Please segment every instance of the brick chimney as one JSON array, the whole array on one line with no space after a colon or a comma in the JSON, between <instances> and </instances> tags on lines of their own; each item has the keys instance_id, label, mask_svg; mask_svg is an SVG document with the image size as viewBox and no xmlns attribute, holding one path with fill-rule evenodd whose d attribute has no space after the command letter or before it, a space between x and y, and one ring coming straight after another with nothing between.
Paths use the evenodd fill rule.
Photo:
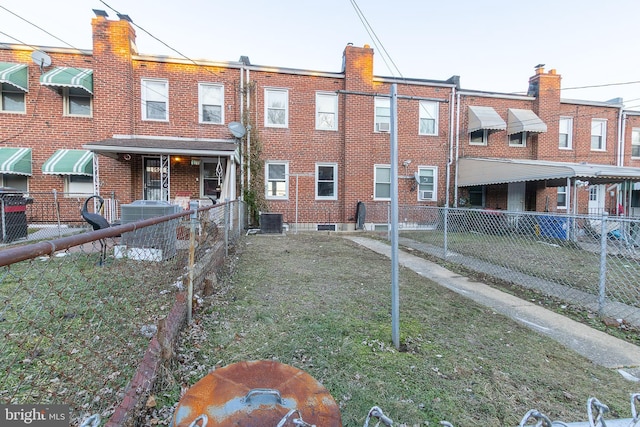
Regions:
<instances>
[{"instance_id":1,"label":"brick chimney","mask_svg":"<svg viewBox=\"0 0 640 427\"><path fill-rule=\"evenodd\" d=\"M133 66L132 57L137 54L135 31L128 16L124 15L119 16L120 20L111 20L106 17L106 13L95 10L96 16L92 21L93 37L94 101L94 114L97 139L111 138L115 134L134 134L133 100L141 96L135 91L138 86L133 80Z\"/></svg>"},{"instance_id":2,"label":"brick chimney","mask_svg":"<svg viewBox=\"0 0 640 427\"><path fill-rule=\"evenodd\" d=\"M345 74L345 90L358 91L367 90L372 87L373 79L373 50L368 44L363 47L357 47L350 44L346 46L343 55L343 70Z\"/></svg>"},{"instance_id":3,"label":"brick chimney","mask_svg":"<svg viewBox=\"0 0 640 427\"><path fill-rule=\"evenodd\" d=\"M535 67L535 74L529 80L529 86L528 95L535 97L532 107L534 112L538 115L547 126L547 132L538 134L537 138L538 142L534 149L534 157L541 160L547 160L554 159L557 152L558 142L560 104L561 84L561 75L557 74L556 70L552 69L545 73L544 64L540 64Z\"/></svg>"}]
</instances>

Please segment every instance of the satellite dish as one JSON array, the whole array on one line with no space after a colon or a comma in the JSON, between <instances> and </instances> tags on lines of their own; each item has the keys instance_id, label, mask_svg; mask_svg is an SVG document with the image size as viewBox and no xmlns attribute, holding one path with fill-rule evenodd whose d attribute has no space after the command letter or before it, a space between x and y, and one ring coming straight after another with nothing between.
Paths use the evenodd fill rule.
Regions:
<instances>
[{"instance_id":1,"label":"satellite dish","mask_svg":"<svg viewBox=\"0 0 640 427\"><path fill-rule=\"evenodd\" d=\"M246 130L244 126L239 122L231 122L227 125L232 134L237 138L241 138L246 134Z\"/></svg>"},{"instance_id":2,"label":"satellite dish","mask_svg":"<svg viewBox=\"0 0 640 427\"><path fill-rule=\"evenodd\" d=\"M52 62L50 56L45 53L41 51L35 50L31 55L33 62L39 66L41 70L45 67L50 66Z\"/></svg>"},{"instance_id":3,"label":"satellite dish","mask_svg":"<svg viewBox=\"0 0 640 427\"><path fill-rule=\"evenodd\" d=\"M420 184L420 177L418 172L415 172L414 174L414 178L417 183Z\"/></svg>"}]
</instances>

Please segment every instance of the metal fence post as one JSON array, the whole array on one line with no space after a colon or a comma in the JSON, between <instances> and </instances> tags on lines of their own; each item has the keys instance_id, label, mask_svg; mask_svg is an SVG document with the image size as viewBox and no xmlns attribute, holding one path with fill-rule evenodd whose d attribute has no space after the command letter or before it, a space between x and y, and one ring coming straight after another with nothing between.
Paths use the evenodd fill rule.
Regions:
<instances>
[{"instance_id":1,"label":"metal fence post","mask_svg":"<svg viewBox=\"0 0 640 427\"><path fill-rule=\"evenodd\" d=\"M225 257L228 257L229 239L230 216L230 203L226 203L224 207L224 221L225 225L224 230L225 252Z\"/></svg>"},{"instance_id":2,"label":"metal fence post","mask_svg":"<svg viewBox=\"0 0 640 427\"><path fill-rule=\"evenodd\" d=\"M607 230L608 214L607 212L603 212L601 220L600 241L600 252L599 285L598 311L600 317L604 317L604 312L606 296L606 279L607 257Z\"/></svg>"},{"instance_id":3,"label":"metal fence post","mask_svg":"<svg viewBox=\"0 0 640 427\"><path fill-rule=\"evenodd\" d=\"M192 318L192 312L194 280L195 256L196 228L198 203L197 201L190 201L189 206L191 211L190 218L190 233L189 254L188 277L187 315L187 322L191 324Z\"/></svg>"},{"instance_id":4,"label":"metal fence post","mask_svg":"<svg viewBox=\"0 0 640 427\"><path fill-rule=\"evenodd\" d=\"M444 259L446 259L448 254L448 219L449 207L445 205L443 215L444 219L443 230L443 251Z\"/></svg>"}]
</instances>

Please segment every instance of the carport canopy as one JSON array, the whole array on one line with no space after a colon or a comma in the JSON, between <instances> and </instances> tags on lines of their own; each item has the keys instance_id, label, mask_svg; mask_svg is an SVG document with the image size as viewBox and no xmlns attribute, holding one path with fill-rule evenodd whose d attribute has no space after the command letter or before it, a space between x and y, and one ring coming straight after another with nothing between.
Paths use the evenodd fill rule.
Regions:
<instances>
[{"instance_id":1,"label":"carport canopy","mask_svg":"<svg viewBox=\"0 0 640 427\"><path fill-rule=\"evenodd\" d=\"M640 168L583 163L570 163L539 160L515 159L468 158L459 158L458 163L458 173L457 186L462 187L532 181L546 181L548 186L566 186L568 177L586 181L592 184L604 184L628 181L640 181Z\"/></svg>"}]
</instances>

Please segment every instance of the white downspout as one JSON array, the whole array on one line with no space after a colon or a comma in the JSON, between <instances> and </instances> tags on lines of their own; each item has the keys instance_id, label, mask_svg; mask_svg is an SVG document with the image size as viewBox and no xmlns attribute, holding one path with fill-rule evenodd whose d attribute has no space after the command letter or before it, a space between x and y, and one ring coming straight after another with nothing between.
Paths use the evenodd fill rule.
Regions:
<instances>
[{"instance_id":1,"label":"white downspout","mask_svg":"<svg viewBox=\"0 0 640 427\"><path fill-rule=\"evenodd\" d=\"M454 145L453 134L454 126L454 122L453 113L455 106L455 100L456 88L453 86L450 98L449 119L450 123L449 125L450 129L449 142L449 154L446 169L446 187L445 206L450 207L450 196L451 174L451 166L453 161ZM454 188L454 196L453 207L457 207L457 192Z\"/></svg>"},{"instance_id":2,"label":"white downspout","mask_svg":"<svg viewBox=\"0 0 640 427\"><path fill-rule=\"evenodd\" d=\"M456 130L455 134L456 139L455 148L455 174L454 185L455 207L457 207L458 199L459 199L458 194L458 170L459 148L459 142L460 120L460 94L458 91L457 95L456 108Z\"/></svg>"},{"instance_id":3,"label":"white downspout","mask_svg":"<svg viewBox=\"0 0 640 427\"><path fill-rule=\"evenodd\" d=\"M240 121L246 129L246 123L244 123L244 75L245 69L243 64L240 69ZM244 153L241 149L240 154L240 168L241 172L240 191L240 195L239 199L244 201L244 181L245 183L244 174ZM240 139L239 144L241 148L242 144Z\"/></svg>"}]
</instances>

